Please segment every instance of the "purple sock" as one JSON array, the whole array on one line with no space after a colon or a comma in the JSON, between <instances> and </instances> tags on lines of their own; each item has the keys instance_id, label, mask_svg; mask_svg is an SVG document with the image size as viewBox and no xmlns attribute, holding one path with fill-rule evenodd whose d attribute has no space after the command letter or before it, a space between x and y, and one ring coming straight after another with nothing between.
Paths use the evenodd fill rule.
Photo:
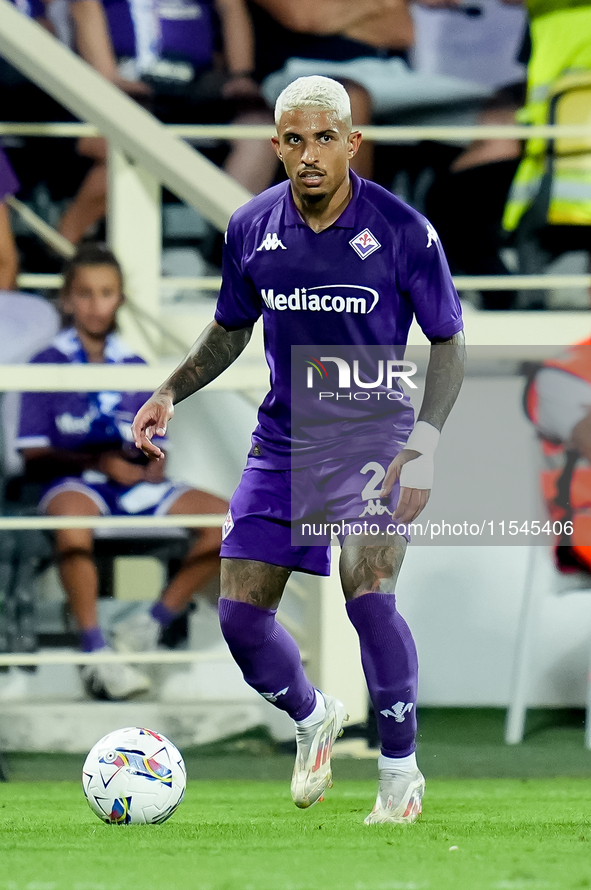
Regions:
<instances>
[{"instance_id":1,"label":"purple sock","mask_svg":"<svg viewBox=\"0 0 591 890\"><path fill-rule=\"evenodd\" d=\"M389 757L404 757L415 751L416 721L416 703L418 679L418 662L415 644L407 624L397 611L395 595L370 592L360 596L347 603L347 613L359 636L362 662L371 698L376 714L382 754Z\"/></svg>"},{"instance_id":2,"label":"purple sock","mask_svg":"<svg viewBox=\"0 0 591 890\"><path fill-rule=\"evenodd\" d=\"M164 605L161 601L157 601L150 610L151 616L163 626L161 627L168 627L177 615L177 614Z\"/></svg>"},{"instance_id":3,"label":"purple sock","mask_svg":"<svg viewBox=\"0 0 591 890\"><path fill-rule=\"evenodd\" d=\"M81 650L84 652L92 652L103 648L107 645L100 628L97 626L81 631L80 638Z\"/></svg>"},{"instance_id":4,"label":"purple sock","mask_svg":"<svg viewBox=\"0 0 591 890\"><path fill-rule=\"evenodd\" d=\"M311 714L316 704L315 689L305 675L296 643L283 627L276 620L276 611L256 607L251 604L220 598L219 603L219 615L222 632L234 659L242 671L246 682L260 694L278 708L285 711L295 720L302 720Z\"/></svg>"}]
</instances>

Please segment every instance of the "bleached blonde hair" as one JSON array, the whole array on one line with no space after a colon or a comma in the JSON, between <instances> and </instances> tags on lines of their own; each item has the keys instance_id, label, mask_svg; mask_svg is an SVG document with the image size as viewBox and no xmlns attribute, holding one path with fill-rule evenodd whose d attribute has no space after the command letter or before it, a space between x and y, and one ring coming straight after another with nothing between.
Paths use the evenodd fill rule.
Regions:
<instances>
[{"instance_id":1,"label":"bleached blonde hair","mask_svg":"<svg viewBox=\"0 0 591 890\"><path fill-rule=\"evenodd\" d=\"M316 75L297 78L283 90L277 99L275 106L275 122L277 126L283 114L303 107L317 107L327 111L334 111L340 121L350 128L352 123L350 99L344 87L338 82L328 77Z\"/></svg>"}]
</instances>

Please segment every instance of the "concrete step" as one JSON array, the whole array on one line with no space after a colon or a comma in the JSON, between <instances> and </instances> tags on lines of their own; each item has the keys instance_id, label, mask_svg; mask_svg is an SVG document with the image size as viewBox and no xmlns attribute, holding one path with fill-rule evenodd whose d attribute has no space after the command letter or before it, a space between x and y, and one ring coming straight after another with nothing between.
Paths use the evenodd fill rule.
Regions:
<instances>
[{"instance_id":1,"label":"concrete step","mask_svg":"<svg viewBox=\"0 0 591 890\"><path fill-rule=\"evenodd\" d=\"M95 743L108 732L131 725L143 726L163 733L180 748L208 743L240 733L250 728L271 722L270 730L276 738L293 737L293 724L285 714L277 711L262 700L211 702L178 704L159 702L70 702L45 700L34 702L13 702L3 704L0 720L0 750L26 752L62 752L86 754Z\"/></svg>"}]
</instances>

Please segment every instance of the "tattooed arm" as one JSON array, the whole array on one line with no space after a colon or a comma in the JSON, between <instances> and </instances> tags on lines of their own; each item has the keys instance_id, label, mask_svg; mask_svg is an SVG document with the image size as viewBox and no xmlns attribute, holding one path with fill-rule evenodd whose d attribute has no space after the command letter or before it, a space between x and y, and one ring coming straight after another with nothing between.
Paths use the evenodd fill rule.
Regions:
<instances>
[{"instance_id":1,"label":"tattooed arm","mask_svg":"<svg viewBox=\"0 0 591 890\"><path fill-rule=\"evenodd\" d=\"M167 424L174 412L174 405L201 389L218 376L235 361L244 349L249 341L252 331L252 327L229 331L214 321L202 333L182 363L142 407L137 414L131 427L135 444L146 456L158 459L164 457L163 452L151 441L154 434L165 435Z\"/></svg>"},{"instance_id":2,"label":"tattooed arm","mask_svg":"<svg viewBox=\"0 0 591 890\"><path fill-rule=\"evenodd\" d=\"M463 381L465 360L465 341L463 332L459 332L448 340L432 343L425 383L425 391L417 422L424 421L440 431L457 398ZM412 522L426 506L431 491L427 488L403 488L393 518L402 523ZM399 479L402 468L406 463L420 457L420 452L405 448L397 455L388 468L381 495L383 497L389 494L395 482Z\"/></svg>"},{"instance_id":3,"label":"tattooed arm","mask_svg":"<svg viewBox=\"0 0 591 890\"><path fill-rule=\"evenodd\" d=\"M420 411L417 420L428 422L437 429L441 430L456 400L463 382L465 361L465 340L463 330L448 340L432 343L425 381L425 391Z\"/></svg>"}]
</instances>

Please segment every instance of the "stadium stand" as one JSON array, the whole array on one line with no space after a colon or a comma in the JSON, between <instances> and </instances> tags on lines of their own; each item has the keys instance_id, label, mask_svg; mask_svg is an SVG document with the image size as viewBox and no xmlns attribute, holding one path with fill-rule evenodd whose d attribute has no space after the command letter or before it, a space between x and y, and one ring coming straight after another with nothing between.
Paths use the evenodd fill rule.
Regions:
<instances>
[{"instance_id":1,"label":"stadium stand","mask_svg":"<svg viewBox=\"0 0 591 890\"><path fill-rule=\"evenodd\" d=\"M271 122L271 115L252 76L254 68L252 29L247 9L241 0L159 4L152 2L136 10L128 0L106 0L103 15L96 15L92 22L84 22L84 32L78 31L77 47L100 73L109 72L110 79L162 121L168 123L222 123L263 124ZM94 162L60 224L60 233L76 244L91 226L105 216L106 189L106 144L104 139L80 139L78 151ZM213 155L223 163L224 169L249 191L258 192L268 186L273 178L275 158L267 142L234 142L229 150ZM220 23L223 63L219 62L216 54L218 18Z\"/></svg>"}]
</instances>

